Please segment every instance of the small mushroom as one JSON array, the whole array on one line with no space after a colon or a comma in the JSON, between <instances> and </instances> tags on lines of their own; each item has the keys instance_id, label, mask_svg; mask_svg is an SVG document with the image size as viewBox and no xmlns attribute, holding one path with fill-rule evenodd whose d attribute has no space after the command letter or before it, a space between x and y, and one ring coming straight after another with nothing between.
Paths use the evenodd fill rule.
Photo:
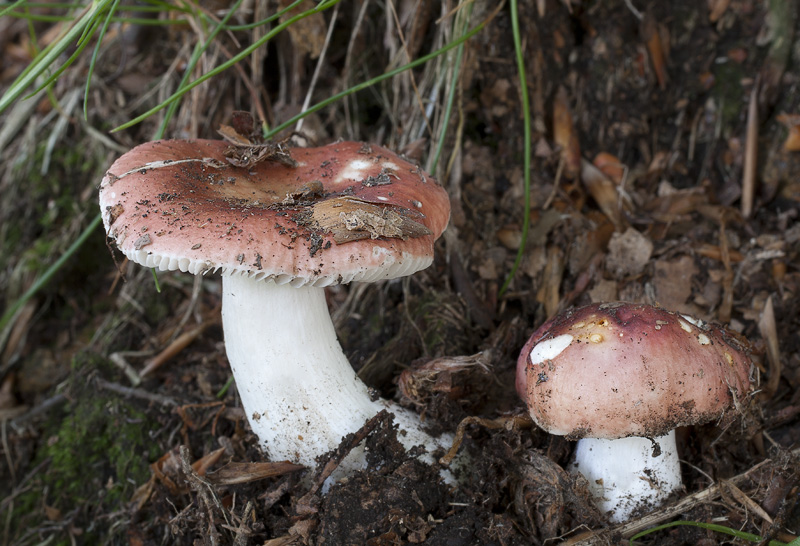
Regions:
<instances>
[{"instance_id":1,"label":"small mushroom","mask_svg":"<svg viewBox=\"0 0 800 546\"><path fill-rule=\"evenodd\" d=\"M566 311L543 324L525 345L518 360L516 386L533 419L546 431L578 441L573 469L585 476L601 510L610 512L611 521L625 521L635 513L658 505L682 485L674 432L675 427L699 424L720 418L725 412L739 412L753 389L753 365L740 342L722 329L690 317L647 305L615 302L591 305Z\"/></svg>"},{"instance_id":2,"label":"small mushroom","mask_svg":"<svg viewBox=\"0 0 800 546\"><path fill-rule=\"evenodd\" d=\"M156 141L138 146L115 161L100 185L100 204L107 232L127 258L144 266L202 274L215 270L222 274L223 298L222 315L226 349L246 415L261 444L272 460L287 460L314 467L316 457L338 446L343 436L354 432L383 408L393 413L401 431L399 438L407 448L422 444L430 452L449 445L449 437L434 439L425 432L417 415L391 402L372 398L342 352L326 305L324 286L355 281L369 282L409 275L432 264L434 241L446 227L450 211L447 193L431 176L421 176L419 168L384 148L345 141L318 148L291 149L292 163L266 161L239 168L226 160L227 142L207 140L181 141ZM360 228L339 224L339 211L360 212L376 221L364 225L361 235L340 243L334 234ZM361 468L365 457L354 451L339 468ZM393 173L391 186L363 184L387 171ZM391 219L393 231L381 230L379 220ZM412 210L406 205L412 200L423 205ZM140 242L149 233L146 245Z\"/></svg>"}]
</instances>

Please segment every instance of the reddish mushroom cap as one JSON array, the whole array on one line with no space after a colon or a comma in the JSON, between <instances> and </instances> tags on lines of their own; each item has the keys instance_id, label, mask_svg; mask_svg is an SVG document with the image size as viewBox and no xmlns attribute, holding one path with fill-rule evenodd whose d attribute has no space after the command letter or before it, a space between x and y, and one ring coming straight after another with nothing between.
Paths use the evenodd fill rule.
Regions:
<instances>
[{"instance_id":1,"label":"reddish mushroom cap","mask_svg":"<svg viewBox=\"0 0 800 546\"><path fill-rule=\"evenodd\" d=\"M586 437L611 439L631 436L658 437L677 427L702 423L715 419L744 399L752 389L752 363L736 340L719 328L686 316L647 305L616 302L592 305L566 311L545 323L534 333L521 352L517 367L517 391L526 402L532 417L540 426L551 433L575 439Z\"/></svg>"},{"instance_id":2,"label":"reddish mushroom cap","mask_svg":"<svg viewBox=\"0 0 800 546\"><path fill-rule=\"evenodd\" d=\"M450 208L447 194L438 182L418 167L382 147L352 142L341 142L317 148L290 149L297 168L266 160L247 168L231 166L224 154L229 144L214 140L167 140L142 144L115 161L100 185L100 205L106 230L129 259L146 266L200 273L218 270L227 274L241 274L300 285L309 283L319 286L355 280L369 281L403 276L427 267L432 262L434 241L447 226Z\"/></svg>"}]
</instances>

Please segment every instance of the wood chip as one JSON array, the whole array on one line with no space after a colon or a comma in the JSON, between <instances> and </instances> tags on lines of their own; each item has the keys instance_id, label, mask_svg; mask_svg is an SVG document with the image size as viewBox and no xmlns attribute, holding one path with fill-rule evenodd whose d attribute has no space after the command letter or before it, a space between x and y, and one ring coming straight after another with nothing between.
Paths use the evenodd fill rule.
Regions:
<instances>
[{"instance_id":1,"label":"wood chip","mask_svg":"<svg viewBox=\"0 0 800 546\"><path fill-rule=\"evenodd\" d=\"M210 481L217 485L232 485L252 482L271 477L280 476L292 472L305 469L304 466L287 462L232 462L207 476Z\"/></svg>"}]
</instances>

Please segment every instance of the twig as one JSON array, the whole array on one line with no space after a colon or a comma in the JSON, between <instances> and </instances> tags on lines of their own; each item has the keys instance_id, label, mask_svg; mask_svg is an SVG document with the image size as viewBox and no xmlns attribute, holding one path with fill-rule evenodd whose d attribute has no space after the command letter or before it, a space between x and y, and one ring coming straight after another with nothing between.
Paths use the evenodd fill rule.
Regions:
<instances>
[{"instance_id":1,"label":"twig","mask_svg":"<svg viewBox=\"0 0 800 546\"><path fill-rule=\"evenodd\" d=\"M173 398L148 392L142 389L130 387L106 381L100 378L96 378L95 382L98 387L129 397L137 398L167 406L176 406L179 404Z\"/></svg>"},{"instance_id":2,"label":"twig","mask_svg":"<svg viewBox=\"0 0 800 546\"><path fill-rule=\"evenodd\" d=\"M721 482L733 496L737 500L751 511L770 524L774 524L772 517L759 505L739 488L728 480L721 480Z\"/></svg>"},{"instance_id":3,"label":"twig","mask_svg":"<svg viewBox=\"0 0 800 546\"><path fill-rule=\"evenodd\" d=\"M140 374L143 378L151 374L182 351L204 332L207 327L219 321L219 314L213 318L208 320L191 330L180 335L176 338L164 349L159 354L147 361Z\"/></svg>"},{"instance_id":4,"label":"twig","mask_svg":"<svg viewBox=\"0 0 800 546\"><path fill-rule=\"evenodd\" d=\"M633 5L631 0L624 0L624 2L626 6L637 19L641 21L644 17L641 11L640 11Z\"/></svg>"},{"instance_id":5,"label":"twig","mask_svg":"<svg viewBox=\"0 0 800 546\"><path fill-rule=\"evenodd\" d=\"M248 538L252 533L251 529L246 524L248 518L254 509L252 501L248 500L243 512L239 526L235 529L236 533L233 543L234 546L246 546L248 543Z\"/></svg>"},{"instance_id":6,"label":"twig","mask_svg":"<svg viewBox=\"0 0 800 546\"><path fill-rule=\"evenodd\" d=\"M206 513L208 520L208 534L211 545L216 546L219 542L219 534L214 524L214 513L213 508L216 507L221 513L225 513L219 500L214 492L211 484L196 473L189 462L189 453L188 449L185 445L181 445L179 449L182 470L190 486L201 498L206 508Z\"/></svg>"},{"instance_id":7,"label":"twig","mask_svg":"<svg viewBox=\"0 0 800 546\"><path fill-rule=\"evenodd\" d=\"M16 475L15 466L12 459L11 452L8 442L7 428L8 422L7 420L3 420L0 424L0 436L2 439L3 452L4 451L8 466L11 476L12 482L16 482Z\"/></svg>"},{"instance_id":8,"label":"twig","mask_svg":"<svg viewBox=\"0 0 800 546\"><path fill-rule=\"evenodd\" d=\"M348 88L351 70L353 50L360 32L370 0L364 0L362 3L355 21L352 25L348 45L346 50L344 67L342 73L343 87ZM350 109L351 101L346 99L343 103L346 133L353 138L357 138L356 130L353 126ZM358 104L354 100L353 104Z\"/></svg>"},{"instance_id":9,"label":"twig","mask_svg":"<svg viewBox=\"0 0 800 546\"><path fill-rule=\"evenodd\" d=\"M757 168L758 134L759 125L758 104L759 78L757 77L752 89L748 109L748 114L746 134L742 185L741 208L741 213L744 218L749 218L753 211L754 198Z\"/></svg>"},{"instance_id":10,"label":"twig","mask_svg":"<svg viewBox=\"0 0 800 546\"><path fill-rule=\"evenodd\" d=\"M29 410L28 412L12 420L11 419L11 424L16 430L25 423L35 417L48 411L54 407L63 403L67 400L66 395L59 393L45 400L45 401Z\"/></svg>"},{"instance_id":11,"label":"twig","mask_svg":"<svg viewBox=\"0 0 800 546\"><path fill-rule=\"evenodd\" d=\"M322 48L313 74L300 112L305 112L309 107L311 98L319 75L325 59L332 35L338 16L339 4L337 3L334 8L325 41ZM305 118L300 118L297 122L295 132L300 132Z\"/></svg>"},{"instance_id":12,"label":"twig","mask_svg":"<svg viewBox=\"0 0 800 546\"><path fill-rule=\"evenodd\" d=\"M39 473L43 468L51 463L52 458L48 457L31 470L28 474L24 476L20 482L16 485L11 493L0 501L0 512L7 510L10 505L16 497L30 489L24 487L26 483Z\"/></svg>"},{"instance_id":13,"label":"twig","mask_svg":"<svg viewBox=\"0 0 800 546\"><path fill-rule=\"evenodd\" d=\"M125 356L135 356L143 354L139 351L134 352L116 352L109 355L109 360L119 368L120 368L134 387L140 385L142 380L140 375L126 360ZM144 354L149 354L149 352L145 352Z\"/></svg>"}]
</instances>

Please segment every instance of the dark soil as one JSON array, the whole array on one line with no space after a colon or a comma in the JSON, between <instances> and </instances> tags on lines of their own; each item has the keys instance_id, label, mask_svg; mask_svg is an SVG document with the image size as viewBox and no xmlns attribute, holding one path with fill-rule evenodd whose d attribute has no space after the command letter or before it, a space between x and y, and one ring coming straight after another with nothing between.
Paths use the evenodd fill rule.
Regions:
<instances>
[{"instance_id":1,"label":"dark soil","mask_svg":"<svg viewBox=\"0 0 800 546\"><path fill-rule=\"evenodd\" d=\"M232 545L345 544L624 544L637 532L671 520L711 523L787 543L800 533L800 151L791 150L800 115L800 9L790 0L634 3L641 19L623 1L593 2L522 1L519 16L532 122L530 228L519 269L503 291L522 240L524 204L524 130L509 4L466 44L456 101L436 175L451 195L452 216L432 267L405 280L329 288L329 304L342 345L362 379L379 393L417 410L434 430L464 433L460 451L467 456L456 487L400 447L389 415L380 415L341 445L339 456L361 440L370 447L370 467L324 491L324 458L317 471L266 461L244 418L227 362L219 319L220 278L160 273L158 293L151 273L111 250L99 228L23 308L2 337L0 375L0 544L228 544ZM677 432L685 487L666 506L615 527L594 507L584 480L567 472L574 443L533 427L513 387L517 356L528 336L549 317L570 306L616 300L656 304L726 326L750 341L761 384L739 415ZM124 150L153 137L164 111L123 132L108 131L150 108L175 89L201 28L180 23L168 27L119 26L104 44L89 96L87 122L80 108L89 58L77 61L52 88L29 112L6 111L1 118L14 137L1 145L0 302L8 309L72 243L97 213L96 186L113 160ZM169 138L213 138L235 110L251 111L274 127L299 112L323 48L326 56L310 104L408 61L395 52L405 44L412 59L441 47L455 4L397 4L403 36L380 4L341 3L330 43L321 42L334 11L310 17L238 65L187 94L165 132ZM425 165L438 140L444 91L432 92L438 71L430 64L361 92L306 117L301 131L312 144L350 138L386 145ZM0 17L0 87L6 88L31 59L30 34L25 20ZM730 544L730 536L699 527L675 526L637 540L637 544ZM207 70L258 38L256 30L222 33L206 53ZM603 153L612 157L602 183L582 172L581 160L602 167ZM274 3L257 3L257 13L237 15L243 24L274 13ZM476 3L469 27L493 16L494 5ZM433 95L439 106L427 129L419 107ZM753 156L756 162L754 193L742 187ZM54 22L34 23L43 48ZM225 1L203 7L219 17Z\"/></svg>"}]
</instances>

